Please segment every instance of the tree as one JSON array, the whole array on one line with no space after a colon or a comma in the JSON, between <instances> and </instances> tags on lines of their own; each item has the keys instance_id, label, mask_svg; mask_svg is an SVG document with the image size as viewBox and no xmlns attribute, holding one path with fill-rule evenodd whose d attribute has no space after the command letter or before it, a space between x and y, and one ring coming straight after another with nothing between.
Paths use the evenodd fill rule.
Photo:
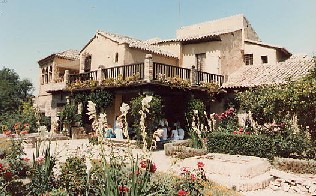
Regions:
<instances>
[{"instance_id":1,"label":"tree","mask_svg":"<svg viewBox=\"0 0 316 196\"><path fill-rule=\"evenodd\" d=\"M0 71L0 90L1 88L0 95L0 112L1 114L9 112L13 112L17 110L21 105L23 101L27 101L31 96L32 90L33 90L33 86L31 82L27 79L20 80L20 79L19 75L13 70L8 68L3 67Z\"/></svg>"},{"instance_id":2,"label":"tree","mask_svg":"<svg viewBox=\"0 0 316 196\"><path fill-rule=\"evenodd\" d=\"M316 136L316 64L313 69L311 69L309 74L299 80L293 81L288 80L288 83L280 85L273 85L253 88L238 94L237 97L240 102L242 108L248 111L251 111L255 120L260 124L276 121L278 124L285 120L285 117L291 116L289 117L297 116L298 124L303 129L308 129L312 135L313 140Z\"/></svg>"}]
</instances>

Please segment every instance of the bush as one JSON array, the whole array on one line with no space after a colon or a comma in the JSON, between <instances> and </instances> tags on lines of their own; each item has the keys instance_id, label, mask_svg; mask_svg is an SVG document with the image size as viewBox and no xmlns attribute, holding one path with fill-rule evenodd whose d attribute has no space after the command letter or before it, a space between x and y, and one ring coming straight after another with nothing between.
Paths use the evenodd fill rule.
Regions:
<instances>
[{"instance_id":1,"label":"bush","mask_svg":"<svg viewBox=\"0 0 316 196\"><path fill-rule=\"evenodd\" d=\"M66 189L69 194L74 195L81 195L85 193L87 180L87 175L86 171L87 167L85 163L85 159L80 157L74 156L76 157L67 157L66 162L61 164L61 174L59 178L59 182L61 186L62 187Z\"/></svg>"},{"instance_id":2,"label":"bush","mask_svg":"<svg viewBox=\"0 0 316 196\"><path fill-rule=\"evenodd\" d=\"M274 157L289 157L295 155L302 156L309 148L308 144L303 138L298 135L293 134L287 137L282 137L279 135L274 136L274 137L262 135L230 134L219 132L213 132L208 137L208 141L207 145L209 153L210 152L236 154L251 156L255 156L272 159Z\"/></svg>"},{"instance_id":3,"label":"bush","mask_svg":"<svg viewBox=\"0 0 316 196\"><path fill-rule=\"evenodd\" d=\"M226 133L218 132L213 132L208 137L207 148L209 152L221 153L236 154L251 156L256 156L266 158L271 158L275 155L273 145L273 141L269 138L264 136L256 135L235 135Z\"/></svg>"}]
</instances>

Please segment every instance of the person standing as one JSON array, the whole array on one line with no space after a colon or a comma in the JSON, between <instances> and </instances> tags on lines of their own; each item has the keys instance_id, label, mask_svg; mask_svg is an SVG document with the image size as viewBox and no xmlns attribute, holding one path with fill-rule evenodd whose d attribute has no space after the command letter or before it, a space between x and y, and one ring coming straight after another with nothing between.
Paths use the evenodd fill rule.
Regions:
<instances>
[{"instance_id":1,"label":"person standing","mask_svg":"<svg viewBox=\"0 0 316 196\"><path fill-rule=\"evenodd\" d=\"M116 118L114 130L115 134L117 139L123 139L123 135L122 126L123 128L121 120L118 115L117 117L116 115Z\"/></svg>"}]
</instances>

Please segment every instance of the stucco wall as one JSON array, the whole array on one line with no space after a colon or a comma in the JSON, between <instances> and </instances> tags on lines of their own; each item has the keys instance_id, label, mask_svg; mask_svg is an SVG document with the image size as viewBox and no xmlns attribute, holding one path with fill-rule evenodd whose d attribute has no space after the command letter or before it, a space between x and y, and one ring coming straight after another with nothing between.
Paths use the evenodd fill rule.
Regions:
<instances>
[{"instance_id":1,"label":"stucco wall","mask_svg":"<svg viewBox=\"0 0 316 196\"><path fill-rule=\"evenodd\" d=\"M196 66L196 54L206 53L206 57L205 66L203 70L204 71L215 74L219 74L226 75L231 73L239 67L243 65L243 56L241 50L243 45L242 38L242 30L241 30L221 35L221 41L209 42L194 44L182 45L182 57L179 58L182 59L181 63L183 67L190 68L194 65Z\"/></svg>"},{"instance_id":2,"label":"stucco wall","mask_svg":"<svg viewBox=\"0 0 316 196\"><path fill-rule=\"evenodd\" d=\"M239 30L234 32L221 35L221 40L222 38L221 45L221 52L222 50L221 57L221 74L225 76L230 74L237 70L237 69L243 65L243 56L242 51L243 43L242 34L242 30Z\"/></svg>"},{"instance_id":3,"label":"stucco wall","mask_svg":"<svg viewBox=\"0 0 316 196\"><path fill-rule=\"evenodd\" d=\"M189 68L193 67L192 66L192 65L196 66L196 54L206 53L205 67L204 67L203 71L216 74L220 73L220 66L221 46L221 42L207 42L205 43L193 44L183 45L182 48L182 67Z\"/></svg>"},{"instance_id":4,"label":"stucco wall","mask_svg":"<svg viewBox=\"0 0 316 196\"><path fill-rule=\"evenodd\" d=\"M100 35L96 35L96 36L91 42L84 50L80 52L80 72L84 72L84 66L85 58L87 55L91 55L91 70L97 70L100 65L102 65L106 68L107 67L112 67L116 65L122 65L124 61L123 51L125 51L121 49L125 47L121 46L116 42L114 42ZM118 63L115 63L115 56L117 52L118 54Z\"/></svg>"},{"instance_id":5,"label":"stucco wall","mask_svg":"<svg viewBox=\"0 0 316 196\"><path fill-rule=\"evenodd\" d=\"M202 23L196 24L189 26L182 27L176 31L176 37L178 38L190 36L200 35L204 35L212 33L221 32L236 31L234 30L242 29L244 26L244 16L242 15L234 15L236 16L232 16Z\"/></svg>"},{"instance_id":6,"label":"stucco wall","mask_svg":"<svg viewBox=\"0 0 316 196\"><path fill-rule=\"evenodd\" d=\"M277 62L277 53L276 49L273 48L265 47L259 45L248 43L246 41L245 45L245 49L244 53L247 54L253 54L253 63L254 65L258 65L262 64L261 56L267 56L268 58L268 64L276 64Z\"/></svg>"}]
</instances>

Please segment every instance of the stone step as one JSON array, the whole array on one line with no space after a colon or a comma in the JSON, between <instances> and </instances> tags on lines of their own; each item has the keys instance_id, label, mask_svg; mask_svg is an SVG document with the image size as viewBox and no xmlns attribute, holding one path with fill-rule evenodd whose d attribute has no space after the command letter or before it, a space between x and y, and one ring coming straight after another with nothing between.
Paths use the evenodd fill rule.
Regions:
<instances>
[{"instance_id":1,"label":"stone step","mask_svg":"<svg viewBox=\"0 0 316 196\"><path fill-rule=\"evenodd\" d=\"M248 191L252 191L266 188L272 180L274 180L273 176L271 176L269 172L267 172L251 178L245 179L241 179L240 177L236 176L229 176L214 174L206 174L207 178L220 184L237 191L244 191L242 192Z\"/></svg>"}]
</instances>

